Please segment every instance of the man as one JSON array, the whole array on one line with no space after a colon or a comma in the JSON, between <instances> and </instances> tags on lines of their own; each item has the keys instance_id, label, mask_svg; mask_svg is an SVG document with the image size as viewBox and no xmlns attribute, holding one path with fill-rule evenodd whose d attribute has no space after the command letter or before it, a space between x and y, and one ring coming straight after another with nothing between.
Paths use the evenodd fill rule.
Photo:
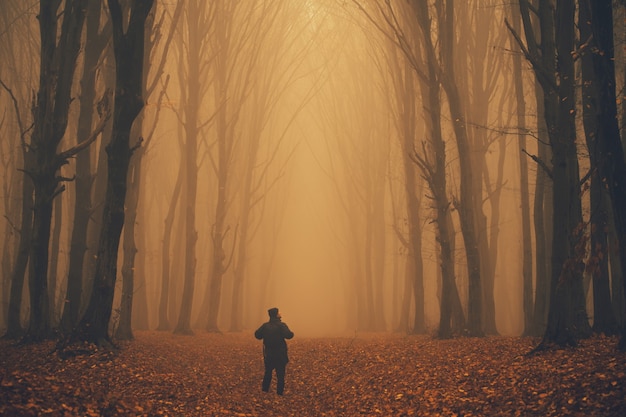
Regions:
<instances>
[{"instance_id":1,"label":"man","mask_svg":"<svg viewBox=\"0 0 626 417\"><path fill-rule=\"evenodd\" d=\"M287 345L284 339L289 339L293 338L294 334L282 320L278 308L272 308L268 310L269 317L269 321L263 324L255 333L256 338L263 341L263 347L265 371L262 383L262 391L268 392L272 378L272 374L274 369L276 370L277 384L277 395L283 395L284 387L285 370L288 362Z\"/></svg>"}]
</instances>

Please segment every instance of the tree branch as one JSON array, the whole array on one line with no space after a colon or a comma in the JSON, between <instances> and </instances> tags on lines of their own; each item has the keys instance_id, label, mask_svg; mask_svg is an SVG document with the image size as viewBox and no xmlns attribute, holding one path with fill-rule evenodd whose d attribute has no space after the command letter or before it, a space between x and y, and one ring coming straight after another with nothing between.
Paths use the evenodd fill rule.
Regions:
<instances>
[{"instance_id":1,"label":"tree branch","mask_svg":"<svg viewBox=\"0 0 626 417\"><path fill-rule=\"evenodd\" d=\"M110 101L112 93L111 89L107 89L97 106L98 112L100 115L100 119L97 125L89 137L85 140L79 143L73 147L59 154L57 158L61 161L65 161L85 149L94 142L103 130L111 116Z\"/></svg>"},{"instance_id":2,"label":"tree branch","mask_svg":"<svg viewBox=\"0 0 626 417\"><path fill-rule=\"evenodd\" d=\"M553 178L552 171L547 165L545 162L535 155L532 155L528 153L525 149L521 149L521 151L527 155L541 167L546 173L549 177L551 179Z\"/></svg>"}]
</instances>

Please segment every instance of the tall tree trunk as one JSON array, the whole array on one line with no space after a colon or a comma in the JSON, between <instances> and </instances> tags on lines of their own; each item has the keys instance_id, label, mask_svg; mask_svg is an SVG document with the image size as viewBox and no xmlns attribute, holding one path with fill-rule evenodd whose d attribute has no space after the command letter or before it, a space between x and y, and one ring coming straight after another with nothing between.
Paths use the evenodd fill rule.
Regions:
<instances>
[{"instance_id":1,"label":"tall tree trunk","mask_svg":"<svg viewBox=\"0 0 626 417\"><path fill-rule=\"evenodd\" d=\"M195 218L198 168L196 159L197 151L197 111L199 99L197 89L198 76L191 71L196 66L190 65L188 100L188 105L185 112L186 118L185 128L186 146L186 155L184 159L185 171L185 206L184 218L185 242L184 269L183 299L177 325L173 333L186 334L191 334L191 310L195 284L197 231Z\"/></svg>"},{"instance_id":2,"label":"tall tree trunk","mask_svg":"<svg viewBox=\"0 0 626 417\"><path fill-rule=\"evenodd\" d=\"M613 311L618 325L621 329L626 323L626 293L623 284L624 279L622 266L619 257L619 246L614 220L614 216L612 212L612 205L608 206L610 213L608 223L608 247L610 268L612 275L611 285L612 303Z\"/></svg>"},{"instance_id":3,"label":"tall tree trunk","mask_svg":"<svg viewBox=\"0 0 626 417\"><path fill-rule=\"evenodd\" d=\"M148 275L148 254L146 250L139 250L135 259L135 269L136 273L135 278L135 293L133 299L133 314L131 318L132 327L137 330L150 330L150 318L149 309L148 290L153 282ZM139 231L136 235L138 248L147 248L147 235L148 231L143 227L144 223L139 222ZM147 195L141 192L140 199L145 200ZM145 215L145 209L140 212Z\"/></svg>"},{"instance_id":4,"label":"tall tree trunk","mask_svg":"<svg viewBox=\"0 0 626 417\"><path fill-rule=\"evenodd\" d=\"M227 234L230 229L226 222L229 206L230 197L229 193L232 149L234 145L236 121L230 104L232 99L227 93L234 87L228 84L230 54L237 52L228 50L233 22L233 10L220 7L221 11L227 16L223 19L216 19L215 36L221 49L219 53L221 58L216 59L215 94L215 108L219 109L216 117L217 153L216 163L217 187L215 216L211 231L212 249L211 259L212 265L209 277L209 294L206 330L210 332L219 332L218 319L220 308L223 276L227 269L226 250L224 246Z\"/></svg>"},{"instance_id":5,"label":"tall tree trunk","mask_svg":"<svg viewBox=\"0 0 626 417\"><path fill-rule=\"evenodd\" d=\"M4 234L2 244L2 252L0 255L0 275L1 279L0 288L0 326L6 329L8 316L7 317L10 295L11 279L16 250L19 242L19 230L10 230L16 227L12 224L10 224ZM4 202L8 219L14 219L17 221L19 213L19 199L12 199L12 202L7 201L8 197ZM15 180L20 175L15 175L6 179L16 185L13 189L19 188L19 182ZM6 191L5 196L9 195Z\"/></svg>"},{"instance_id":6,"label":"tall tree trunk","mask_svg":"<svg viewBox=\"0 0 626 417\"><path fill-rule=\"evenodd\" d=\"M166 217L164 221L164 228L161 255L161 281L158 311L158 319L157 330L165 331L171 328L171 322L169 314L171 308L168 301L171 295L170 281L171 281L170 275L171 271L170 261L171 239L176 210L179 202L179 197L182 186L184 174L184 164L180 163L179 169Z\"/></svg>"},{"instance_id":7,"label":"tall tree trunk","mask_svg":"<svg viewBox=\"0 0 626 417\"><path fill-rule=\"evenodd\" d=\"M186 106L184 112L185 153L184 157L185 171L185 194L184 227L185 241L183 299L177 325L174 331L176 333L187 334L191 333L191 310L196 278L196 248L198 237L196 226L196 211L198 171L197 153L198 155L199 116L202 100L201 68L203 63L197 54L188 53L186 58L187 70L187 79L182 81L185 91L183 96L186 100ZM203 39L197 34L202 33L201 10L198 3L191 1L187 19L189 50L193 51L201 49Z\"/></svg>"},{"instance_id":8,"label":"tall tree trunk","mask_svg":"<svg viewBox=\"0 0 626 417\"><path fill-rule=\"evenodd\" d=\"M605 186L598 170L600 162L596 144L598 132L597 119L598 105L592 51L583 51L582 58L582 117L586 141L590 157L591 182L590 187L590 254L587 269L591 274L593 287L593 331L610 335L617 333L617 325L614 318L611 303L608 263L608 236L607 229L608 217L605 194ZM591 14L590 3L586 0L579 1L578 24L580 36L581 50L585 49L585 43L592 39Z\"/></svg>"},{"instance_id":9,"label":"tall tree trunk","mask_svg":"<svg viewBox=\"0 0 626 417\"><path fill-rule=\"evenodd\" d=\"M414 74L408 64L401 73L397 68L398 73L397 77L402 78L402 89L396 93L401 97L398 103L402 110L400 115L402 131L401 136L401 144L403 165L405 177L404 188L408 228L408 254L406 271L407 271L405 291L412 289L414 306L414 318L411 333L420 335L426 331L425 320L423 274L422 241L422 233L419 216L420 210L420 203L418 197L417 176L415 163L411 160L411 155L414 151L416 130L415 121L416 116L415 101L416 91L413 78ZM403 311L402 318L408 312L408 305L402 309L406 309L406 313ZM411 299L407 297L407 305Z\"/></svg>"},{"instance_id":10,"label":"tall tree trunk","mask_svg":"<svg viewBox=\"0 0 626 417\"><path fill-rule=\"evenodd\" d=\"M432 193L435 206L437 234L437 241L439 245L442 277L442 285L440 309L440 317L438 333L438 338L450 338L452 334L452 323L453 311L458 316L463 311L455 308L454 300L458 298L458 292L456 288L454 266L452 222L450 211L450 202L447 195L446 172L446 154L441 125L441 107L440 96L441 88L436 65L436 54L431 38L431 21L428 14L427 5L423 2L411 2L421 33L421 40L425 50L425 64L427 69L425 78L420 76L421 72L420 68L415 68L420 78L420 89L423 103L428 135L431 139L433 160L429 160L428 156L431 152L427 152L424 144L424 155L420 158L418 154L414 155L415 161L422 171ZM461 324L458 319L460 325L465 325L464 317Z\"/></svg>"},{"instance_id":11,"label":"tall tree trunk","mask_svg":"<svg viewBox=\"0 0 626 417\"><path fill-rule=\"evenodd\" d=\"M74 334L78 339L100 344L110 342L108 328L112 311L117 271L118 250L124 221L124 211L129 163L132 152L130 144L130 136L132 124L144 106L143 95L143 64L145 24L148 15L153 5L153 0L135 0L130 5L130 17L125 33L124 29L122 8L117 0L109 0L109 9L113 26L113 36L116 65L115 107L111 140L107 147L107 165L108 169L106 197L103 213L102 229L98 248L93 288L87 309Z\"/></svg>"},{"instance_id":12,"label":"tall tree trunk","mask_svg":"<svg viewBox=\"0 0 626 417\"><path fill-rule=\"evenodd\" d=\"M250 139L247 155L247 162L244 177L244 183L241 192L241 207L240 224L237 254L237 260L233 272L233 285L231 305L231 313L230 317L231 321L230 330L236 332L241 331L243 327L243 287L245 276L247 271L248 245L250 225L250 212L252 208L252 180L254 169L257 159L259 137L256 136Z\"/></svg>"},{"instance_id":13,"label":"tall tree trunk","mask_svg":"<svg viewBox=\"0 0 626 417\"><path fill-rule=\"evenodd\" d=\"M533 225L535 237L535 293L532 317L532 325L528 335L539 336L543 334L546 327L550 293L551 234L552 217L551 213L552 201L552 183L545 169L538 165L536 169L535 187L533 207ZM549 141L545 119L538 117L537 124L538 139L537 143L538 151L538 159L542 161L549 161L551 157L551 151L548 145ZM537 114L544 114L545 110L544 95L537 82L535 88L535 96L537 108Z\"/></svg>"},{"instance_id":14,"label":"tall tree trunk","mask_svg":"<svg viewBox=\"0 0 626 417\"><path fill-rule=\"evenodd\" d=\"M522 222L521 226L522 238L522 271L524 328L523 335L532 335L533 313L533 303L532 242L530 216L530 201L527 157L523 152L526 148L526 114L523 79L522 74L522 59L520 54L514 54L512 58L514 91L516 104L517 127L520 132L518 136L519 147L518 156L520 167L520 189ZM520 20L519 9L511 5L512 25L515 31L519 33L520 29Z\"/></svg>"},{"instance_id":15,"label":"tall tree trunk","mask_svg":"<svg viewBox=\"0 0 626 417\"><path fill-rule=\"evenodd\" d=\"M62 226L63 214L62 216L63 201L60 195L55 201L53 208L54 225L51 237L50 248L51 253L55 254L50 260L49 270L48 289L49 309L50 323L52 327L56 327L58 314L56 302L56 296L58 284L58 269L60 250L60 241Z\"/></svg>"},{"instance_id":16,"label":"tall tree trunk","mask_svg":"<svg viewBox=\"0 0 626 417\"><path fill-rule=\"evenodd\" d=\"M21 319L22 302L23 292L30 251L31 236L33 215L33 200L34 186L32 180L24 173L21 185L22 197L21 218L16 257L11 274L11 285L7 318L7 330L4 337L11 339L17 339L23 335L24 330L22 326ZM33 159L33 152L24 147L22 150L24 165L24 172L28 172L32 169Z\"/></svg>"},{"instance_id":17,"label":"tall tree trunk","mask_svg":"<svg viewBox=\"0 0 626 417\"><path fill-rule=\"evenodd\" d=\"M581 236L582 213L580 195L578 156L576 151L574 69L572 51L574 47L574 18L575 6L573 0L560 0L557 4L555 16L559 29L556 33L557 64L559 81L557 88L558 98L556 121L550 140L553 152L553 229L551 295L547 326L542 343L554 342L560 345L575 343L576 338L585 336L590 330L586 315L582 282L582 260L583 252Z\"/></svg>"},{"instance_id":18,"label":"tall tree trunk","mask_svg":"<svg viewBox=\"0 0 626 417\"><path fill-rule=\"evenodd\" d=\"M128 187L125 202L125 215L123 231L123 258L121 274L122 276L122 292L120 302L120 318L115 337L121 340L130 340L134 339L132 328L132 318L134 294L136 289L135 280L135 260L138 250L135 239L135 229L139 199L139 185L141 181L141 166L142 158L145 148L135 150L133 159L129 166L127 184Z\"/></svg>"},{"instance_id":19,"label":"tall tree trunk","mask_svg":"<svg viewBox=\"0 0 626 417\"><path fill-rule=\"evenodd\" d=\"M32 170L28 172L34 184L33 222L29 273L30 313L29 326L25 337L25 341L37 341L50 336L49 300L48 295L48 267L51 220L53 200L64 188L58 188L60 179L57 175L60 168L66 161L68 157L57 154L57 148L65 133L67 125L73 77L81 41L81 36L87 1L83 0L66 1L64 11L60 15L58 11L61 2L41 0L39 18L41 38L40 81L34 111L34 125L31 140L31 148L34 152L35 163ZM58 16L63 16L60 35L58 29Z\"/></svg>"},{"instance_id":20,"label":"tall tree trunk","mask_svg":"<svg viewBox=\"0 0 626 417\"><path fill-rule=\"evenodd\" d=\"M472 187L474 175L471 164L471 151L467 134L465 118L458 89L455 80L453 58L453 36L454 4L453 0L448 0L445 4L445 11L442 3L438 5L440 30L439 35L441 44L442 70L441 82L446 94L459 156L460 174L460 198L456 205L458 210L467 263L469 287L468 312L468 331L470 336L480 336L484 334L482 322L482 306L481 267L476 230L474 209L476 205L475 199L481 196L476 196Z\"/></svg>"},{"instance_id":21,"label":"tall tree trunk","mask_svg":"<svg viewBox=\"0 0 626 417\"><path fill-rule=\"evenodd\" d=\"M592 20L593 41L598 50L593 55L594 73L598 90L598 100L602 105L597 113L598 135L597 143L600 163L598 168L603 181L606 182L611 199L619 245L619 258L623 267L626 263L626 164L617 118L615 80L613 26L613 15L612 2L608 0L590 1ZM626 326L623 325L619 346L620 350L626 350ZM626 293L626 280L622 279L623 286Z\"/></svg>"},{"instance_id":22,"label":"tall tree trunk","mask_svg":"<svg viewBox=\"0 0 626 417\"><path fill-rule=\"evenodd\" d=\"M384 208L386 198L385 189L386 179L385 179L387 152L383 151L374 153L378 174L373 177L373 195L379 197L373 199L372 203L373 239L373 256L371 259L372 265L375 314L375 328L379 331L386 331L386 318L384 306L383 288L385 279L386 248L387 242L385 235L386 228Z\"/></svg>"},{"instance_id":23,"label":"tall tree trunk","mask_svg":"<svg viewBox=\"0 0 626 417\"><path fill-rule=\"evenodd\" d=\"M81 305L84 290L85 258L90 217L92 213L92 187L94 179L91 164L91 156L89 150L78 154L76 158L75 191L74 210L69 259L66 291L60 327L62 331L66 333L70 332L80 319ZM101 2L89 2L88 7L86 26L86 36L83 69L81 81L81 93L79 97L79 114L77 130L77 138L87 138L91 132L93 123L93 113L96 95L95 87L96 81L96 69L106 43L106 36L99 32L101 11Z\"/></svg>"}]
</instances>

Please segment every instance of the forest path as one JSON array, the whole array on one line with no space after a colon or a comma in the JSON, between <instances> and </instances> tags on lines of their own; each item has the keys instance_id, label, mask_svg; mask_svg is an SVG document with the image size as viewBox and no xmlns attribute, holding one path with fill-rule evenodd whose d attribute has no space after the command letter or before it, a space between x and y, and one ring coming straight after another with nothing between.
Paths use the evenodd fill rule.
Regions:
<instances>
[{"instance_id":1,"label":"forest path","mask_svg":"<svg viewBox=\"0 0 626 417\"><path fill-rule=\"evenodd\" d=\"M260 390L263 369L261 342L254 339L251 331L239 334L210 334L198 331L195 336L179 336L164 332L135 332L135 341L121 343L121 349L114 353L87 348L85 352L63 359L53 351L54 342L19 347L7 341L0 341L0 415L13 416L301 416L399 416L406 415L513 416L622 416L626 415L626 353L616 352L616 338L598 337L583 341L578 348L542 352L533 356L524 356L539 341L531 338L492 337L437 340L427 336L359 335L353 338L295 338L289 342L290 363L287 368L285 396L275 394L275 379L268 394Z\"/></svg>"}]
</instances>

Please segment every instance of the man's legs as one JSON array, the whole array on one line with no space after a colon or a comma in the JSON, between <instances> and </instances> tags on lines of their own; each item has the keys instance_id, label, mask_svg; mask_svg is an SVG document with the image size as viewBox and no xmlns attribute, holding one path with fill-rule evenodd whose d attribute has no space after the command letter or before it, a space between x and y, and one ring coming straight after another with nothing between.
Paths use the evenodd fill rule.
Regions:
<instances>
[{"instance_id":1,"label":"man's legs","mask_svg":"<svg viewBox=\"0 0 626 417\"><path fill-rule=\"evenodd\" d=\"M274 368L272 364L268 363L265 363L265 371L262 383L262 391L267 392L269 391L269 387L272 379L272 373Z\"/></svg>"},{"instance_id":2,"label":"man's legs","mask_svg":"<svg viewBox=\"0 0 626 417\"><path fill-rule=\"evenodd\" d=\"M286 364L281 364L276 366L277 384L277 394L279 395L283 395L285 380L285 376Z\"/></svg>"}]
</instances>

